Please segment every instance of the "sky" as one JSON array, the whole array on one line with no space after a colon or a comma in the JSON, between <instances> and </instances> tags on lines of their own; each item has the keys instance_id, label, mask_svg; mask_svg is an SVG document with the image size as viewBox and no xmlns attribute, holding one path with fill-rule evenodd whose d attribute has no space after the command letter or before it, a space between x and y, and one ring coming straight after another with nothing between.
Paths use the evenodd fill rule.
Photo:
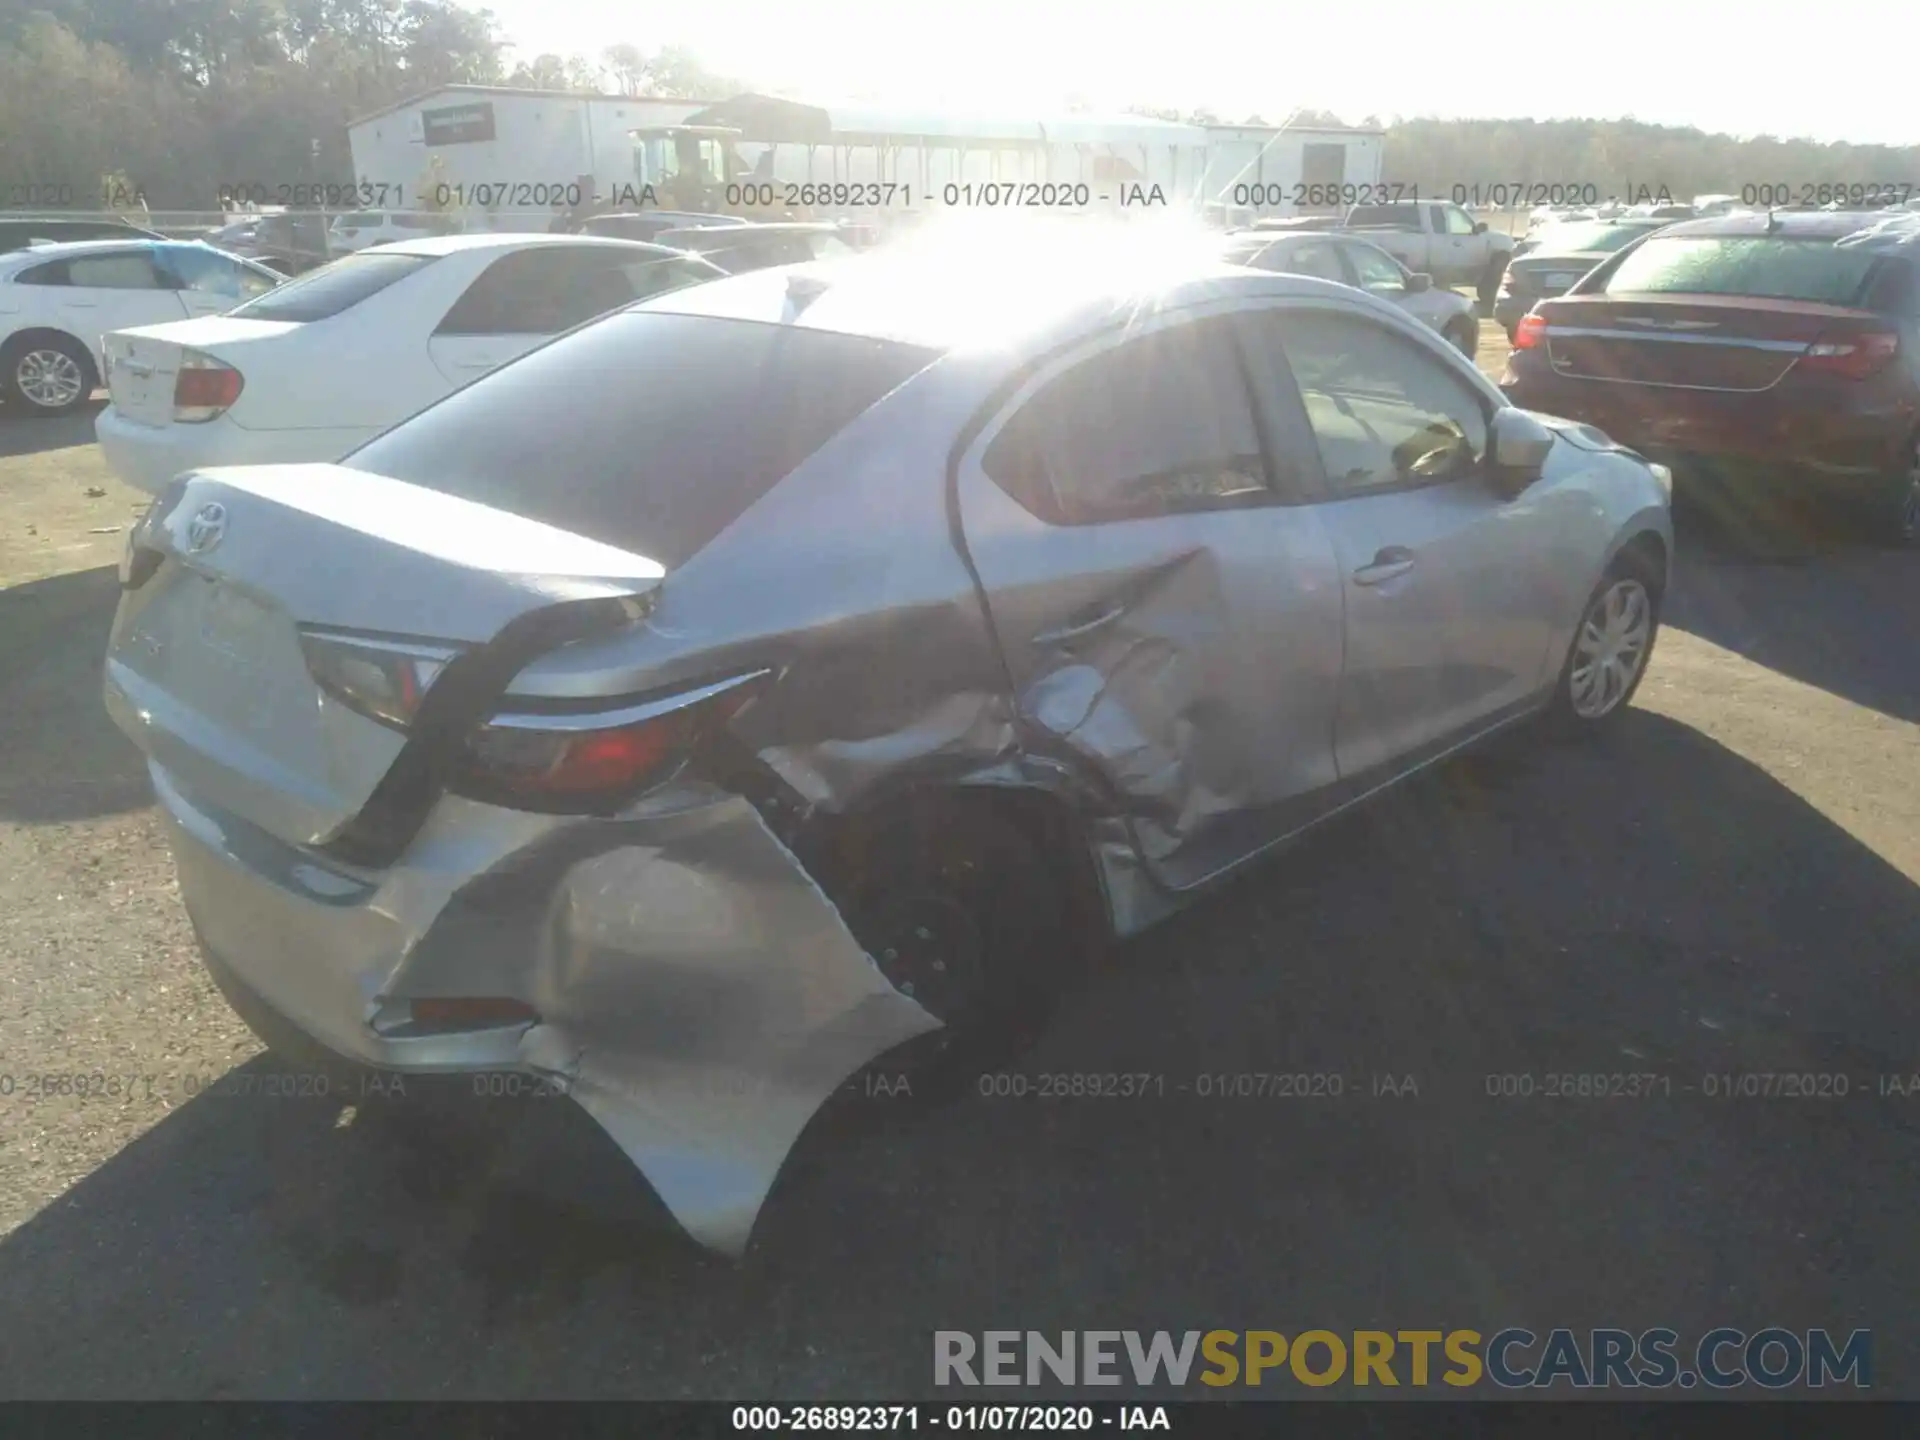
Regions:
<instances>
[{"instance_id":1,"label":"sky","mask_svg":"<svg viewBox=\"0 0 1920 1440\"><path fill-rule=\"evenodd\" d=\"M470 0L493 12L519 58L547 51L596 55L610 43L685 44L714 71L814 101L853 100L906 108L1045 114L1060 111L1073 96L1103 111L1135 104L1213 111L1228 121L1256 113L1274 123L1296 107L1329 110L1352 123L1367 117L1622 117L1734 133L1897 144L1920 144L1920 93L1911 82L1920 13L1910 0L1780 0L1757 6L1726 0L1610 0L1605 6L1522 6L1485 0L1372 0L1307 8L1213 0L1161 5L1129 0L935 0L909 5L863 0L725 0L721 3L637 7L605 0ZM1920 182L1917 175L1875 177L1886 182Z\"/></svg>"}]
</instances>

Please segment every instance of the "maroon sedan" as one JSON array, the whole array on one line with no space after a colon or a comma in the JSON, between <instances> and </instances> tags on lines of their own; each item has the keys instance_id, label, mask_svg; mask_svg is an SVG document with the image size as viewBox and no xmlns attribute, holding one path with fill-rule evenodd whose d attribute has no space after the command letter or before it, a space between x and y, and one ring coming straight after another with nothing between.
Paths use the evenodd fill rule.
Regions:
<instances>
[{"instance_id":1,"label":"maroon sedan","mask_svg":"<svg viewBox=\"0 0 1920 1440\"><path fill-rule=\"evenodd\" d=\"M1847 505L1891 543L1920 544L1920 226L1841 213L1728 216L1669 226L1604 262L1562 297L1542 301L1520 321L1502 388L1518 405L1591 423L1624 444L1672 465L1681 486L1708 481L1723 499L1730 487L1767 496Z\"/></svg>"}]
</instances>

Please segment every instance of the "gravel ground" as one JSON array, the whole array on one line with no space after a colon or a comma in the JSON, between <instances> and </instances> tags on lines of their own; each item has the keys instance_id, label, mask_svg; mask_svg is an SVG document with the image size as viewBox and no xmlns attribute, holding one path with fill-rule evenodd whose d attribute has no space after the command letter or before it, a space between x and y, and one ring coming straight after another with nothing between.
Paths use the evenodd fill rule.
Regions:
<instances>
[{"instance_id":1,"label":"gravel ground","mask_svg":"<svg viewBox=\"0 0 1920 1440\"><path fill-rule=\"evenodd\" d=\"M803 1138L743 1266L710 1261L673 1240L619 1157L567 1102L390 1106L192 1094L206 1078L264 1074L255 1045L199 972L139 765L101 712L96 683L122 534L137 499L104 472L86 417L54 424L0 421L0 1032L14 1091L0 1105L0 1395L47 1397L903 1397L930 1394L932 1329L1673 1326L1873 1327L1878 1393L1920 1396L1920 1245L1912 1225L1920 1099L1879 1095L1878 1076L1919 1073L1920 563L1839 543L1789 561L1757 562L1689 543L1654 669L1616 738L1580 749L1522 738L1410 786L1131 946L1069 1002L1022 1072L1135 1071L1165 1077L1166 1096L1128 1101L970 1098L909 1119L898 1103L848 1094ZM1578 1102L1490 1099L1489 1073L1658 1072L1670 1097ZM1199 1100L1199 1075L1334 1071L1350 1082L1341 1100ZM1848 1076L1847 1099L1706 1099L1709 1073L1787 1070ZM131 1097L26 1099L27 1076L97 1072L142 1077ZM1419 1094L1372 1093L1383 1075ZM1505 342L1487 325L1490 369Z\"/></svg>"}]
</instances>

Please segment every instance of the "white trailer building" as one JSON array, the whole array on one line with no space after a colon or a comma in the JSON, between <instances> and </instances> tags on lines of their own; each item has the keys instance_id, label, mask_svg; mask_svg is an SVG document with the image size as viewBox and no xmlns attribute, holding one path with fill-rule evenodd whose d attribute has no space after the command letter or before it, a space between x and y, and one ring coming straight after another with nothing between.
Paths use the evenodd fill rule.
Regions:
<instances>
[{"instance_id":1,"label":"white trailer building","mask_svg":"<svg viewBox=\"0 0 1920 1440\"><path fill-rule=\"evenodd\" d=\"M1192 125L1135 115L994 116L813 105L773 96L745 94L694 112L675 135L670 126L636 127L635 170L648 183L665 192L694 168L727 192L719 203L765 209L800 206L821 214L878 205L888 210L994 206L1079 209L1216 206L1269 215L1332 207L1369 197L1338 192L1378 181L1382 139L1378 131Z\"/></svg>"},{"instance_id":2,"label":"white trailer building","mask_svg":"<svg viewBox=\"0 0 1920 1440\"><path fill-rule=\"evenodd\" d=\"M675 123L703 107L700 102L452 84L349 122L348 135L356 183L390 190L373 208L446 210L460 215L471 225L544 222L568 204L632 206L637 191L631 131L637 127Z\"/></svg>"}]
</instances>

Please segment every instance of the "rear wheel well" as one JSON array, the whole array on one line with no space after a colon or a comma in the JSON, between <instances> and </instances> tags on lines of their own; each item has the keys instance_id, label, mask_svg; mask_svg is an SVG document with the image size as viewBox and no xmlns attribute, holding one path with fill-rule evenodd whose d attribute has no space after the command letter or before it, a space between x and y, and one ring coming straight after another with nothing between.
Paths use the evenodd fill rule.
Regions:
<instances>
[{"instance_id":1,"label":"rear wheel well","mask_svg":"<svg viewBox=\"0 0 1920 1440\"><path fill-rule=\"evenodd\" d=\"M1011 827L1045 861L1053 881L1065 888L1069 916L1078 940L1094 945L1112 933L1103 892L1081 820L1067 801L1043 790L982 785L928 784L899 791L843 814L817 814L795 839L795 851L810 871L857 847L865 839L909 823L952 828L957 835L984 821Z\"/></svg>"},{"instance_id":2,"label":"rear wheel well","mask_svg":"<svg viewBox=\"0 0 1920 1440\"><path fill-rule=\"evenodd\" d=\"M91 349L80 339L69 332L50 327L32 327L13 333L0 346L0 359L7 362L37 345L60 342L77 350L84 362L86 377L96 389L100 382L98 368L94 361Z\"/></svg>"}]
</instances>

